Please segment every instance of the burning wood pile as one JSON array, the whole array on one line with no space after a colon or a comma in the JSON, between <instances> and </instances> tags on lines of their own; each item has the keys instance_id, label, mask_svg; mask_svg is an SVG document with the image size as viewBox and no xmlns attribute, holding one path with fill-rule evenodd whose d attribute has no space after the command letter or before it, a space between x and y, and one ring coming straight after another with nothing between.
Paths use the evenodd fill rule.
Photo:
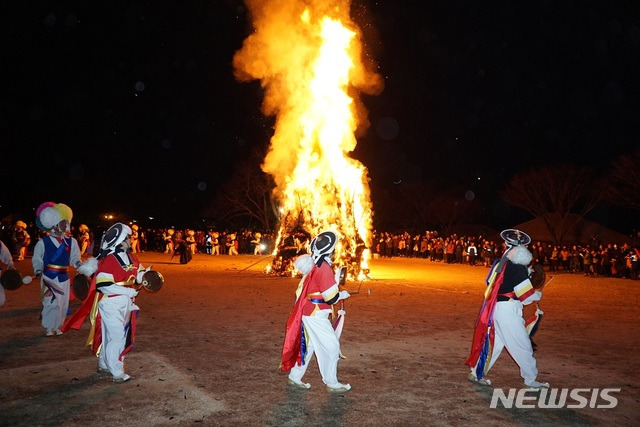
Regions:
<instances>
[{"instance_id":1,"label":"burning wood pile","mask_svg":"<svg viewBox=\"0 0 640 427\"><path fill-rule=\"evenodd\" d=\"M369 268L367 264L371 242L372 212L367 171L363 164L348 155L356 148L356 133L362 133L368 125L365 110L359 98L359 92L373 94L382 90L382 78L373 71L374 64L366 59L359 29L350 16L350 2L342 0L319 0L286 2L270 0L249 0L247 5L252 17L255 30L244 42L233 61L237 79L244 81L259 79L265 91L263 113L276 116L276 122L268 153L262 165L263 170L273 176L276 184L274 195L280 204L281 219L276 244L276 256L269 270L278 274L292 274L292 261L298 253L306 253L305 243L324 230L333 230L341 237L333 260L336 264L348 266L349 274L356 278Z\"/></svg>"}]
</instances>

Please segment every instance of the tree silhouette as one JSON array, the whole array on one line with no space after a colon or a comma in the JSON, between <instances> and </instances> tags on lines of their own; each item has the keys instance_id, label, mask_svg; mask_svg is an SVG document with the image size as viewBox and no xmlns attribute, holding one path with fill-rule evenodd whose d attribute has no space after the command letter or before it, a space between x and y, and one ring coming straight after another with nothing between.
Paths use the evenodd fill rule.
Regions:
<instances>
[{"instance_id":1,"label":"tree silhouette","mask_svg":"<svg viewBox=\"0 0 640 427\"><path fill-rule=\"evenodd\" d=\"M277 213L275 201L272 197L272 191L275 185L271 176L262 171L260 166L261 158L259 152L253 152L246 160L240 163L230 178L223 186L212 209L215 216L237 227L251 227L255 221L261 230L272 230L277 222Z\"/></svg>"},{"instance_id":2,"label":"tree silhouette","mask_svg":"<svg viewBox=\"0 0 640 427\"><path fill-rule=\"evenodd\" d=\"M606 199L612 203L635 209L640 209L640 149L630 154L622 155L613 161L608 179L606 195Z\"/></svg>"},{"instance_id":3,"label":"tree silhouette","mask_svg":"<svg viewBox=\"0 0 640 427\"><path fill-rule=\"evenodd\" d=\"M505 188L501 191L501 195L506 202L527 211L536 218L541 218L556 243L561 243L568 232L602 199L603 187L596 179L592 171L587 168L580 168L570 165L561 165L526 171L514 177Z\"/></svg>"},{"instance_id":4,"label":"tree silhouette","mask_svg":"<svg viewBox=\"0 0 640 427\"><path fill-rule=\"evenodd\" d=\"M388 216L392 216L395 221L391 221L387 218L384 222L388 225L394 225L396 229L421 230L437 230L447 233L453 225L457 225L472 219L477 210L477 203L465 200L463 191L458 188L442 188L434 181L419 181L401 184L392 195L388 194L385 200L390 208L381 211ZM374 205L376 213L380 214L381 210L378 205Z\"/></svg>"}]
</instances>

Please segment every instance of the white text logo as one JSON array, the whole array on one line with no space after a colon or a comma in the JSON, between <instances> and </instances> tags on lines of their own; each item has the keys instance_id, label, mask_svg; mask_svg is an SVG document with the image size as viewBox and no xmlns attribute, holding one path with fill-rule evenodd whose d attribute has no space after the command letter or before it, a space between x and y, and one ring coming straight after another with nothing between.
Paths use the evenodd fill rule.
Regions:
<instances>
[{"instance_id":1,"label":"white text logo","mask_svg":"<svg viewBox=\"0 0 640 427\"><path fill-rule=\"evenodd\" d=\"M511 408L513 407L521 409L534 408L563 408L576 409L588 407L602 409L615 408L618 402L617 398L611 395L613 393L619 393L622 388L607 388L599 389L595 388L553 389L542 388L540 391L524 389L509 389L506 395L502 389L494 389L490 406L492 408L496 408L499 400L504 408Z\"/></svg>"}]
</instances>

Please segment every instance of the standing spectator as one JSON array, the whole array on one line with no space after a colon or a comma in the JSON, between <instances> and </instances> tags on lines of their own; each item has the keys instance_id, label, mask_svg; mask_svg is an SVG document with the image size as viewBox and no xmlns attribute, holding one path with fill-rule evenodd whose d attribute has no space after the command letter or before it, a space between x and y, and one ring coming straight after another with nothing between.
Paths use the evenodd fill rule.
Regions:
<instances>
[{"instance_id":1,"label":"standing spectator","mask_svg":"<svg viewBox=\"0 0 640 427\"><path fill-rule=\"evenodd\" d=\"M470 267L471 266L475 266L475 262L477 254L477 249L473 240L471 240L468 247L467 248L467 253Z\"/></svg>"},{"instance_id":2,"label":"standing spectator","mask_svg":"<svg viewBox=\"0 0 640 427\"><path fill-rule=\"evenodd\" d=\"M630 278L633 280L637 280L639 279L638 268L638 259L640 255L640 251L636 248L632 248L630 252L631 264Z\"/></svg>"},{"instance_id":3,"label":"standing spectator","mask_svg":"<svg viewBox=\"0 0 640 427\"><path fill-rule=\"evenodd\" d=\"M581 271L580 264L580 253L576 245L574 245L571 250L570 253L570 272L572 273L576 273Z\"/></svg>"},{"instance_id":4,"label":"standing spectator","mask_svg":"<svg viewBox=\"0 0 640 427\"><path fill-rule=\"evenodd\" d=\"M205 253L210 255L212 254L213 242L213 238L212 234L214 234L210 231L208 231L205 236L205 240L204 244L205 248Z\"/></svg>"},{"instance_id":5,"label":"standing spectator","mask_svg":"<svg viewBox=\"0 0 640 427\"><path fill-rule=\"evenodd\" d=\"M196 244L196 252L198 253L205 252L206 233L200 230L199 230L197 231L196 232L195 238Z\"/></svg>"},{"instance_id":6,"label":"standing spectator","mask_svg":"<svg viewBox=\"0 0 640 427\"><path fill-rule=\"evenodd\" d=\"M417 259L420 255L420 236L421 235L417 234L413 237L412 246L412 257Z\"/></svg>"},{"instance_id":7,"label":"standing spectator","mask_svg":"<svg viewBox=\"0 0 640 427\"><path fill-rule=\"evenodd\" d=\"M422 238L420 244L420 257L426 259L428 255L428 240L426 236Z\"/></svg>"},{"instance_id":8,"label":"standing spectator","mask_svg":"<svg viewBox=\"0 0 640 427\"><path fill-rule=\"evenodd\" d=\"M393 241L391 236L388 232L386 233L385 234L385 253L387 258L391 258L393 254Z\"/></svg>"},{"instance_id":9,"label":"standing spectator","mask_svg":"<svg viewBox=\"0 0 640 427\"><path fill-rule=\"evenodd\" d=\"M611 260L609 254L609 252L607 248L606 248L602 250L600 260L600 272L602 276L606 277L610 277L611 275Z\"/></svg>"},{"instance_id":10,"label":"standing spectator","mask_svg":"<svg viewBox=\"0 0 640 427\"><path fill-rule=\"evenodd\" d=\"M398 246L397 255L401 257L404 257L406 252L406 241L404 235L403 236L399 236L397 242L398 242Z\"/></svg>"},{"instance_id":11,"label":"standing spectator","mask_svg":"<svg viewBox=\"0 0 640 427\"><path fill-rule=\"evenodd\" d=\"M560 252L561 261L564 273L565 272L569 272L570 270L570 252L567 248L566 246L563 246L561 251Z\"/></svg>"},{"instance_id":12,"label":"standing spectator","mask_svg":"<svg viewBox=\"0 0 640 427\"><path fill-rule=\"evenodd\" d=\"M596 277L600 275L600 255L599 251L595 250L592 250L591 253L592 258L591 269L591 274Z\"/></svg>"},{"instance_id":13,"label":"standing spectator","mask_svg":"<svg viewBox=\"0 0 640 427\"><path fill-rule=\"evenodd\" d=\"M436 252L436 262L440 262L444 260L444 243L442 238L438 238L436 242L435 248Z\"/></svg>"},{"instance_id":14,"label":"standing spectator","mask_svg":"<svg viewBox=\"0 0 640 427\"><path fill-rule=\"evenodd\" d=\"M459 264L463 264L464 243L461 239L457 239L459 240L456 240L455 253L455 262Z\"/></svg>"},{"instance_id":15,"label":"standing spectator","mask_svg":"<svg viewBox=\"0 0 640 427\"><path fill-rule=\"evenodd\" d=\"M556 272L558 271L558 267L560 256L560 252L558 246L553 246L553 247L551 251L549 260L550 266L550 271L552 272Z\"/></svg>"},{"instance_id":16,"label":"standing spectator","mask_svg":"<svg viewBox=\"0 0 640 427\"><path fill-rule=\"evenodd\" d=\"M445 242L446 243L445 256L445 263L450 264L454 262L455 252L455 244L453 240L454 239L447 238Z\"/></svg>"},{"instance_id":17,"label":"standing spectator","mask_svg":"<svg viewBox=\"0 0 640 427\"><path fill-rule=\"evenodd\" d=\"M592 270L591 266L592 262L592 256L591 252L587 249L586 249L581 252L581 254L583 262L583 272L585 276L587 276L591 275L591 270Z\"/></svg>"},{"instance_id":18,"label":"standing spectator","mask_svg":"<svg viewBox=\"0 0 640 427\"><path fill-rule=\"evenodd\" d=\"M485 241L485 242L482 247L481 255L483 259L483 265L490 268L492 264L492 249L488 242Z\"/></svg>"}]
</instances>

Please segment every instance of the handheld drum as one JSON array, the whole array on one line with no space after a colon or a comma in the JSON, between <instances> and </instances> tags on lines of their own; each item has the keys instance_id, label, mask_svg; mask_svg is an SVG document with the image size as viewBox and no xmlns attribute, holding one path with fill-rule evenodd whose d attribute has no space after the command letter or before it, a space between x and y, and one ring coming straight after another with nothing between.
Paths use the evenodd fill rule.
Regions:
<instances>
[{"instance_id":1,"label":"handheld drum","mask_svg":"<svg viewBox=\"0 0 640 427\"><path fill-rule=\"evenodd\" d=\"M13 290L17 290L23 283L22 277L19 272L15 269L6 269L0 277L0 283L4 289L12 291Z\"/></svg>"},{"instance_id":2,"label":"handheld drum","mask_svg":"<svg viewBox=\"0 0 640 427\"><path fill-rule=\"evenodd\" d=\"M89 281L87 277L83 274L77 274L74 278L72 282L72 287L73 293L79 300L83 301L87 298L89 289Z\"/></svg>"},{"instance_id":3,"label":"handheld drum","mask_svg":"<svg viewBox=\"0 0 640 427\"><path fill-rule=\"evenodd\" d=\"M163 286L164 280L162 274L154 270L150 270L143 274L142 278L142 282L141 284L146 290L155 292L159 290Z\"/></svg>"}]
</instances>

